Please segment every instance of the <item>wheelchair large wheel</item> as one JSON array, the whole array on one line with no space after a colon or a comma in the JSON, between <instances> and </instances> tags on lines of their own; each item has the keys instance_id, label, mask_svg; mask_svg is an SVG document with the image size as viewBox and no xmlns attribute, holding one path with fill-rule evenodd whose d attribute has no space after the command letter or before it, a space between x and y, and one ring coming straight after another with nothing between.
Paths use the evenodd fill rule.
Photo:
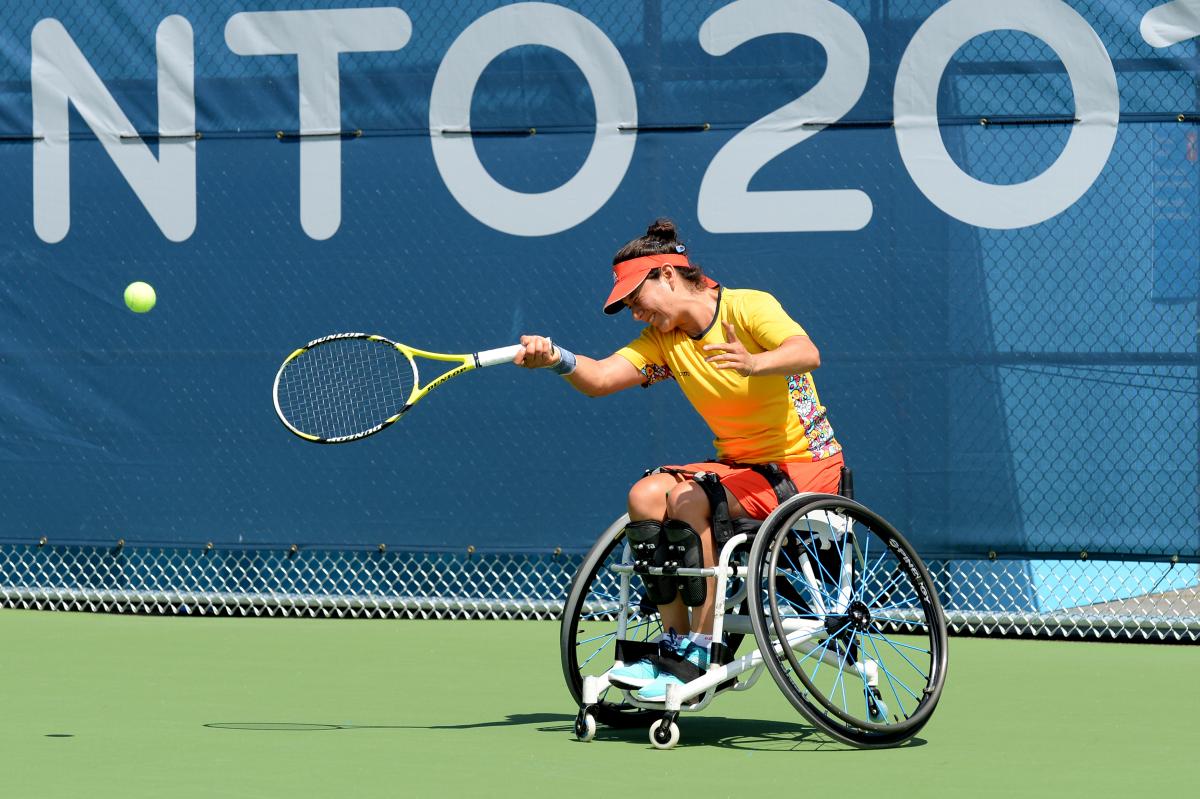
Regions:
<instances>
[{"instance_id":1,"label":"wheelchair large wheel","mask_svg":"<svg viewBox=\"0 0 1200 799\"><path fill-rule=\"evenodd\" d=\"M755 635L770 673L792 705L818 729L841 741L863 748L894 746L913 736L928 720L939 699L947 669L947 637L943 613L927 569L907 541L881 517L856 502L836 495L806 494L787 501L763 524L750 553L749 608Z\"/></svg>"},{"instance_id":2,"label":"wheelchair large wheel","mask_svg":"<svg viewBox=\"0 0 1200 799\"><path fill-rule=\"evenodd\" d=\"M583 677L587 675L599 676L612 667L618 630L618 614L621 603L620 577L608 568L624 562L626 549L624 531L629 517L623 516L610 525L585 557L573 580L563 612L560 637L561 659L566 684L577 705L582 704ZM648 726L662 717L663 711L642 709L624 702L622 690L610 686L590 711L599 723L615 728ZM645 598L645 589L639 575L631 575L626 633L627 640L653 641L662 631L661 621L656 607ZM745 579L730 580L727 591L726 614L745 614L747 610L747 585ZM744 635L733 634L723 637L731 653L736 650Z\"/></svg>"}]
</instances>

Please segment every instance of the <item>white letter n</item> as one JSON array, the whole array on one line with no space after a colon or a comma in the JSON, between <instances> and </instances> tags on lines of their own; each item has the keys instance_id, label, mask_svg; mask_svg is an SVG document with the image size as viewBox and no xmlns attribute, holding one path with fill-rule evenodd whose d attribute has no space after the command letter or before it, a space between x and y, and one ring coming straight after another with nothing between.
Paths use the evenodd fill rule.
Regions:
<instances>
[{"instance_id":1,"label":"white letter n","mask_svg":"<svg viewBox=\"0 0 1200 799\"><path fill-rule=\"evenodd\" d=\"M158 160L141 139L78 47L60 22L51 18L41 20L32 31L32 55L31 72L34 146L33 167L34 227L39 238L51 244L62 240L70 228L70 156L68 106L72 102L164 235L172 241L184 241L196 230L195 125L193 32L188 20L175 14L163 20L156 32L159 135L179 139L160 139Z\"/></svg>"}]
</instances>

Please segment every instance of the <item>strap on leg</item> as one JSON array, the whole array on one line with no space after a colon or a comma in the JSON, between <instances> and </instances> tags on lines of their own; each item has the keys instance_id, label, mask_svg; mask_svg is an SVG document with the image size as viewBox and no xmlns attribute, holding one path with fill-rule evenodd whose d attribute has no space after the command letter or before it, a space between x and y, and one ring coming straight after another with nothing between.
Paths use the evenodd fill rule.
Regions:
<instances>
[{"instance_id":1,"label":"strap on leg","mask_svg":"<svg viewBox=\"0 0 1200 799\"><path fill-rule=\"evenodd\" d=\"M662 565L668 558L667 548L668 544L663 534L663 523L653 520L630 521L625 528L625 533L633 551L635 560L635 570ZM641 578L645 586L649 600L658 607L673 602L677 595L678 589L674 578L667 576L658 576L642 573Z\"/></svg>"},{"instance_id":2,"label":"strap on leg","mask_svg":"<svg viewBox=\"0 0 1200 799\"><path fill-rule=\"evenodd\" d=\"M699 568L703 566L702 546L699 534L687 523L674 519L668 519L665 524L663 530L667 543L667 559L663 569ZM693 607L703 603L707 595L707 578L697 576L676 578L680 595L686 605Z\"/></svg>"},{"instance_id":3,"label":"strap on leg","mask_svg":"<svg viewBox=\"0 0 1200 799\"><path fill-rule=\"evenodd\" d=\"M717 474L710 472L702 472L695 475L692 480L703 489L710 504L710 515L715 546L719 551L735 533L733 524L729 514L728 501L724 488Z\"/></svg>"}]
</instances>

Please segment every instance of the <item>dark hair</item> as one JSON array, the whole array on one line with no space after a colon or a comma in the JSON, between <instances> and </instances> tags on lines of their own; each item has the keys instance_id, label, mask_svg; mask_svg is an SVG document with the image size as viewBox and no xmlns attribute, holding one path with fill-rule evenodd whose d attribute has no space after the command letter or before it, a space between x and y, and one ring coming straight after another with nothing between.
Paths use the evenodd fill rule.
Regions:
<instances>
[{"instance_id":1,"label":"dark hair","mask_svg":"<svg viewBox=\"0 0 1200 799\"><path fill-rule=\"evenodd\" d=\"M687 248L679 239L673 221L667 218L658 218L648 227L645 235L629 242L618 251L613 260L613 265L632 259L649 255L674 254L685 254ZM684 280L698 289L705 286L702 268L693 262L689 267L674 267ZM647 279L657 279L661 273L661 269L654 269L647 275Z\"/></svg>"}]
</instances>

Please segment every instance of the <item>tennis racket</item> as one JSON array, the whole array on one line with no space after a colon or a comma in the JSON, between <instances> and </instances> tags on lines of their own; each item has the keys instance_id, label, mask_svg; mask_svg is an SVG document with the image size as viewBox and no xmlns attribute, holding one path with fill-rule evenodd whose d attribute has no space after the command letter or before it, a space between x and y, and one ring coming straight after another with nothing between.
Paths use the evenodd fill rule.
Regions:
<instances>
[{"instance_id":1,"label":"tennis racket","mask_svg":"<svg viewBox=\"0 0 1200 799\"><path fill-rule=\"evenodd\" d=\"M379 336L359 333L340 333L317 339L292 352L281 365L274 382L273 397L276 413L288 430L306 441L328 444L355 441L379 432L397 421L431 391L453 378L475 369L510 362L522 347L515 345L468 354L448 354L423 351ZM422 386L416 361L417 357L456 365Z\"/></svg>"}]
</instances>

